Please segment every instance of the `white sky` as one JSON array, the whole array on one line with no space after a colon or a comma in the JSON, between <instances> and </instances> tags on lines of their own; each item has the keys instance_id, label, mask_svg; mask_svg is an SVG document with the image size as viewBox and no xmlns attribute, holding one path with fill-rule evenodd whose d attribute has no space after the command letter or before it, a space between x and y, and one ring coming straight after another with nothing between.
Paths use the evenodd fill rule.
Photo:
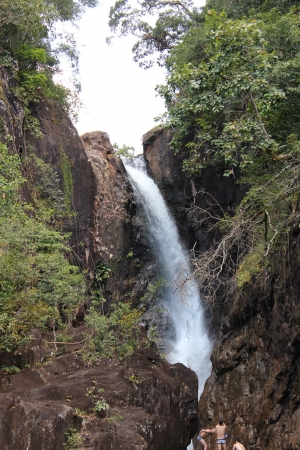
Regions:
<instances>
[{"instance_id":1,"label":"white sky","mask_svg":"<svg viewBox=\"0 0 300 450\"><path fill-rule=\"evenodd\" d=\"M111 143L124 144L135 147L136 153L142 153L141 137L155 125L154 118L164 111L164 101L155 95L155 86L164 82L165 75L163 69L156 66L147 70L140 68L137 63L133 62L132 46L137 40L133 37L119 38L115 37L112 44L108 46L105 41L106 37L112 35L107 24L110 5L114 5L115 1L111 0L101 1L98 7L87 11L79 22L76 37L80 54L80 77L82 89L80 96L84 106L79 115L79 120L76 126L80 134L91 131L100 130L109 133ZM196 5L200 6L205 4L205 0L197 0Z\"/></svg>"}]
</instances>

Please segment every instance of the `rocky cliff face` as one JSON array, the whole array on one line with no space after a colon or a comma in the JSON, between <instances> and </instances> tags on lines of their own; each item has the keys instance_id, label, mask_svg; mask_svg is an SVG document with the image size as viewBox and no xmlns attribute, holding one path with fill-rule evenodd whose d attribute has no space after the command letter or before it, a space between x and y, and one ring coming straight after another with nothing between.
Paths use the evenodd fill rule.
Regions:
<instances>
[{"instance_id":1,"label":"rocky cliff face","mask_svg":"<svg viewBox=\"0 0 300 450\"><path fill-rule=\"evenodd\" d=\"M38 138L32 134L27 133L26 140L26 152L29 154L33 153L38 157L51 166L58 176L60 181L60 187L64 194L66 205L70 214L64 220L63 227L64 231L72 233L71 244L74 250L74 256L78 263L93 268L97 259L97 250L94 232L95 202L97 187L92 165L88 158L83 145L74 126L66 114L57 106L55 102L42 100L38 105L32 105L32 113L39 123L42 136Z\"/></svg>"},{"instance_id":2,"label":"rocky cliff face","mask_svg":"<svg viewBox=\"0 0 300 450\"><path fill-rule=\"evenodd\" d=\"M24 149L24 139L22 127L24 116L24 112L12 91L14 83L12 77L10 77L7 71L2 68L0 70L0 81L1 79L0 88L0 134L2 142L6 141L15 152L22 152Z\"/></svg>"},{"instance_id":3,"label":"rocky cliff face","mask_svg":"<svg viewBox=\"0 0 300 450\"><path fill-rule=\"evenodd\" d=\"M199 403L199 419L201 427L213 427L222 415L228 427L229 439L226 444L231 448L237 436L241 438L247 449L279 449L292 450L299 449L300 415L300 371L299 358L300 354L299 277L299 235L291 234L288 252L279 256L273 263L273 267L264 272L243 291L235 290L216 312L211 331L215 338L215 347L212 357L213 368ZM158 129L144 135L144 149L149 171L161 188L180 225L183 236L188 233L192 238L185 238L188 246L194 245L201 249L207 248L213 243L214 235L208 229L197 224L197 207L198 213L211 206L210 198L214 198L217 212L220 205L224 211L239 202L243 195L241 188L235 186L233 179L222 179L215 173L209 170L192 183L182 171L180 158L172 154L168 147L170 133Z\"/></svg>"},{"instance_id":4,"label":"rocky cliff face","mask_svg":"<svg viewBox=\"0 0 300 450\"><path fill-rule=\"evenodd\" d=\"M226 419L230 435L230 445L236 437L241 437L247 449L275 449L280 448L288 450L299 449L300 417L300 370L299 359L300 355L299 272L300 243L299 236L292 236L288 255L280 255L280 261L276 260L272 269L262 274L242 292L236 292L225 307L221 318L219 338L212 356L213 368L212 374L207 383L200 404L200 417L206 421L222 416Z\"/></svg>"},{"instance_id":5,"label":"rocky cliff face","mask_svg":"<svg viewBox=\"0 0 300 450\"><path fill-rule=\"evenodd\" d=\"M176 450L185 449L197 425L197 381L193 372L179 364L171 366L162 360L153 348L142 348L131 357L120 362L101 358L93 365L85 364L78 353L89 330L83 325L69 331L72 342L65 347L59 357L54 357L53 336L36 332L33 341L12 356L12 360L22 371L16 375L0 369L0 441L3 449L32 450L39 448L46 450L63 449L68 440L69 448L82 448L108 450ZM127 300L137 306L145 292L154 272L143 223L136 215L136 207L131 187L126 178L123 164L114 154L107 135L103 132L89 133L80 138L67 116L54 102L44 101L32 107L32 114L39 122L42 135L38 137L23 133L24 113L13 93L13 79L3 70L0 81L0 122L1 140L7 142L12 152L19 153L21 162L24 155L35 155L51 167L58 176L60 188L64 195L69 211L60 225L62 230L71 233L70 242L73 252L74 262L90 271L91 284L95 265L106 264L110 269L111 276L104 285L102 293L107 301L104 307L108 310L112 302ZM29 183L23 190L24 200L34 201ZM24 166L24 176L28 175Z\"/></svg>"},{"instance_id":6,"label":"rocky cliff face","mask_svg":"<svg viewBox=\"0 0 300 450\"><path fill-rule=\"evenodd\" d=\"M147 288L149 280L154 277L151 271L151 256L147 251L146 233L143 226L136 217L136 206L131 186L126 176L126 172L122 161L115 155L107 133L99 131L87 133L80 138L71 122L61 109L51 102L41 102L38 106L34 106L33 111L40 123L43 134L41 138L29 137L29 144L32 151L45 162L50 164L59 176L62 190L64 189L66 173L64 166L68 162L72 178L71 207L72 213L68 219L64 221L64 231L72 232L70 242L74 250L74 256L78 264L86 268L94 269L98 264L106 264L111 271L111 276L107 279L102 293L106 301L105 308L108 309L111 303L126 297L128 292L133 293L131 300L136 305Z\"/></svg>"},{"instance_id":7,"label":"rocky cliff face","mask_svg":"<svg viewBox=\"0 0 300 450\"><path fill-rule=\"evenodd\" d=\"M39 137L27 132L25 137L23 130L24 113L13 93L13 79L3 70L1 78L0 124L2 141L6 140L14 153L19 153L21 159L35 155L51 167L58 176L60 189L63 193L68 211L61 225L62 230L71 233L70 243L73 250L73 262L84 268L94 269L97 264L107 264L113 273L105 287L108 300L120 298L133 288L135 275L139 272L140 263L132 264L134 258L125 258L135 246L134 254L142 254L135 238L139 239L139 225L133 226L136 209L130 184L127 179L122 161L115 155L106 132L89 133L80 138L69 118L54 102L42 100L38 105L32 105L32 114L38 121L41 133ZM23 167L25 176L30 180L35 169L28 161ZM28 183L23 190L24 199L30 202L34 201ZM146 289L147 284L141 288Z\"/></svg>"}]
</instances>

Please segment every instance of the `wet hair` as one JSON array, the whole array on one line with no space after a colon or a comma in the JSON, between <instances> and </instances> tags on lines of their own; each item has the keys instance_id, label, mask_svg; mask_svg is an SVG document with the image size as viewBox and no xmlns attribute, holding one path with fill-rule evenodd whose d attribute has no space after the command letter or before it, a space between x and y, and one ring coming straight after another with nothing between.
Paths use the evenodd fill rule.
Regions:
<instances>
[{"instance_id":1,"label":"wet hair","mask_svg":"<svg viewBox=\"0 0 300 450\"><path fill-rule=\"evenodd\" d=\"M240 443L241 441L241 439L240 438L236 438L236 441Z\"/></svg>"},{"instance_id":2,"label":"wet hair","mask_svg":"<svg viewBox=\"0 0 300 450\"><path fill-rule=\"evenodd\" d=\"M219 420L219 424L222 425L223 424L223 420L222 416Z\"/></svg>"}]
</instances>

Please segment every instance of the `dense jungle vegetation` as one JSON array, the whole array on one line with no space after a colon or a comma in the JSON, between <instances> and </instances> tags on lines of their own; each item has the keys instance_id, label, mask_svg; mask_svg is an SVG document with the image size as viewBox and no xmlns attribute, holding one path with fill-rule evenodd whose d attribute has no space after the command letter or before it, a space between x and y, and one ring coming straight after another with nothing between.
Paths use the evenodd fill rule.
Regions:
<instances>
[{"instance_id":1,"label":"dense jungle vegetation","mask_svg":"<svg viewBox=\"0 0 300 450\"><path fill-rule=\"evenodd\" d=\"M209 208L205 210L194 209L196 228L208 221L208 227L218 227L223 236L210 250L194 259L194 272L210 304L225 297L234 282L240 289L265 269L270 279L274 274L274 263L280 253L283 257L289 250L290 240L299 233L300 117L299 103L300 85L300 1L291 0L208 0L204 9L195 8L191 2L154 0L139 2L139 7L133 7L125 0L120 0L110 10L110 24L112 31L125 35L131 33L139 38L133 49L135 59L145 69L156 61L167 68L168 74L165 85L159 86L156 91L165 99L167 113L159 120L173 131L171 147L175 153L188 149L189 157L184 160L184 168L191 177L196 176L208 167L213 166L224 176L234 178L236 182L247 186L248 192L236 209L225 214L213 199ZM149 14L155 16L156 20L146 21Z\"/></svg>"}]
</instances>

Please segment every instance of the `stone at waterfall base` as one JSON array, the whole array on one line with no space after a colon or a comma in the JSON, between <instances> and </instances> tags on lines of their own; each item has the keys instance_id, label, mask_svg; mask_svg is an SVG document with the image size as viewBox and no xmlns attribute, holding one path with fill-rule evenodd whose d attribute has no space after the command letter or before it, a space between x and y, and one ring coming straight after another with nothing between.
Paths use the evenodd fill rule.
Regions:
<instances>
[{"instance_id":1,"label":"stone at waterfall base","mask_svg":"<svg viewBox=\"0 0 300 450\"><path fill-rule=\"evenodd\" d=\"M68 432L73 428L81 440L83 449L98 450L178 450L186 448L191 435L195 433L197 425L197 381L196 374L181 364L170 365L161 359L153 348L143 348L122 361L110 360L102 358L94 365L85 364L77 354L79 347L66 344L66 353L53 359L49 359L52 348L48 347L48 356L45 355L45 345L41 336L37 333L34 342L20 353L20 364L33 367L12 375L8 375L1 371L0 384L0 434L1 450L55 450L62 449ZM102 399L109 405L109 409L102 414L94 413L95 402ZM83 326L71 330L75 342L79 342L88 330ZM93 386L100 389L101 394L94 396L88 394ZM40 345L43 349L43 354L38 349ZM44 355L41 363L40 354ZM130 381L130 376L135 382Z\"/></svg>"}]
</instances>

